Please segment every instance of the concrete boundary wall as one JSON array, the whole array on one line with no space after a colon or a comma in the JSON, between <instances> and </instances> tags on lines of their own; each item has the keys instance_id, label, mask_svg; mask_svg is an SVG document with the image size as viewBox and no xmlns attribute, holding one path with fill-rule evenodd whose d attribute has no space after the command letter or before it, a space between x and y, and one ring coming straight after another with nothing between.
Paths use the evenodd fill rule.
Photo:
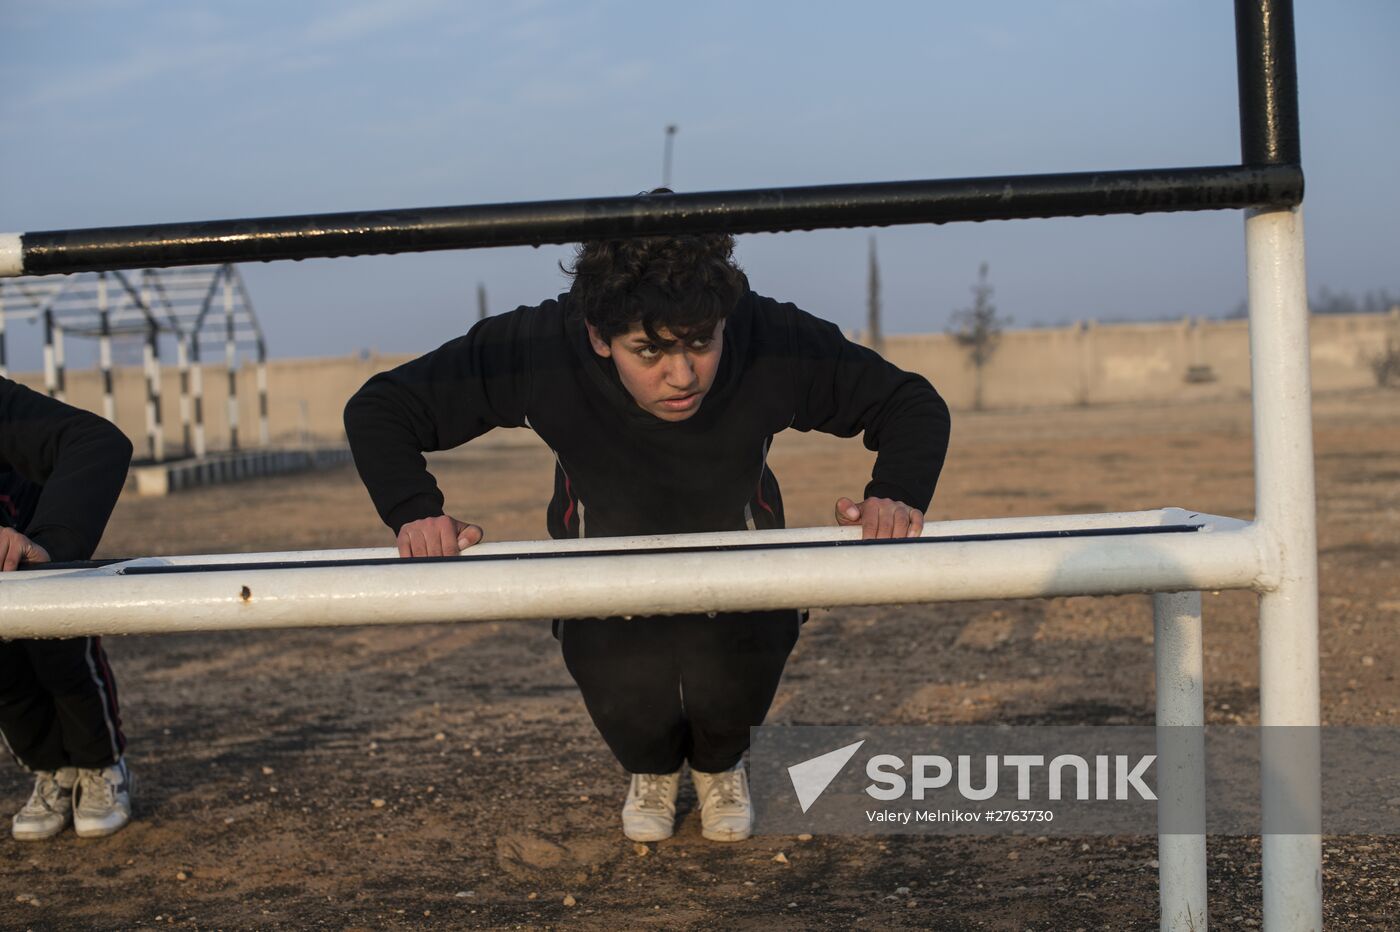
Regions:
<instances>
[{"instance_id":1,"label":"concrete boundary wall","mask_svg":"<svg viewBox=\"0 0 1400 932\"><path fill-rule=\"evenodd\" d=\"M984 406L989 409L1016 409L1131 402L1185 402L1247 397L1250 391L1248 329L1245 320L1207 320L1188 318L1174 322L1099 324L1089 322L1068 327L1007 331L984 371ZM1382 315L1332 315L1311 317L1312 384L1314 391L1339 391L1376 387L1370 361L1386 351L1387 341L1400 348L1400 307ZM948 334L887 336L884 354L896 364L929 377L954 408L972 407L976 373L965 350Z\"/></svg>"},{"instance_id":2,"label":"concrete boundary wall","mask_svg":"<svg viewBox=\"0 0 1400 932\"><path fill-rule=\"evenodd\" d=\"M1066 327L1007 331L984 372L984 404L990 410L1143 402L1186 402L1246 397L1250 390L1247 322L1189 319L1173 322L1105 324L1086 323ZM275 359L268 362L270 431L273 445L343 441L341 414L345 402L371 375L409 360L410 355L372 355L367 356ZM1370 361L1386 351L1387 341L1400 350L1400 307L1384 315L1316 315L1311 319L1312 382L1315 393L1375 387ZM888 335L884 354L897 365L927 376L955 409L972 407L976 375L964 351L948 333ZM116 422L133 441L140 457L145 448L144 377L138 366L115 370ZM228 443L226 370L221 362L204 367L206 430L210 449L224 449ZM182 441L178 374L173 364L163 367L163 423L168 455L179 455ZM67 401L89 410L102 411L101 378L97 370L68 370ZM254 368L249 366L238 371L242 445L256 445L257 397ZM43 392L42 373L24 373L13 377Z\"/></svg>"}]
</instances>

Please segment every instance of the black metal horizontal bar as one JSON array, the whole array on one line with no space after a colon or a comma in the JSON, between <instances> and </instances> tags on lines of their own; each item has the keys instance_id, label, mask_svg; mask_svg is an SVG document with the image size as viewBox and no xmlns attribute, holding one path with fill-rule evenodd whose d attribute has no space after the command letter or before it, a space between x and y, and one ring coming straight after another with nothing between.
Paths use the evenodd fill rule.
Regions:
<instances>
[{"instance_id":1,"label":"black metal horizontal bar","mask_svg":"<svg viewBox=\"0 0 1400 932\"><path fill-rule=\"evenodd\" d=\"M1192 532L1203 530L1201 523L1126 527L1092 528L955 535L915 538L871 540L850 539L777 543L750 543L634 549L488 554L466 552L459 556L410 558L390 557L311 561L300 560L257 563L233 563L131 566L119 570L121 575L149 575L289 569L389 566L410 562L420 564L455 562L465 559L483 562L564 559L605 556L740 552L764 550L793 550L867 546L899 546L994 541L1080 538ZM99 568L129 562L134 558L109 559L31 565L20 569L38 570Z\"/></svg>"},{"instance_id":2,"label":"black metal horizontal bar","mask_svg":"<svg viewBox=\"0 0 1400 932\"><path fill-rule=\"evenodd\" d=\"M619 197L309 215L25 233L22 237L23 273L36 275L102 270L576 242L592 239L669 233L764 232L964 221L1292 206L1303 200L1303 176L1298 166L1277 164L1011 176L722 191L646 198Z\"/></svg>"}]
</instances>

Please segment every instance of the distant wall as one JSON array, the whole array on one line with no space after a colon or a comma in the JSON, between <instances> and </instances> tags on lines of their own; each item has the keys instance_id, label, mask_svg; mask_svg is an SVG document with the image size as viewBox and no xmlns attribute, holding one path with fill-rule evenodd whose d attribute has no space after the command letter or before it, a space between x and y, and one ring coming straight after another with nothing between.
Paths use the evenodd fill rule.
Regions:
<instances>
[{"instance_id":1,"label":"distant wall","mask_svg":"<svg viewBox=\"0 0 1400 932\"><path fill-rule=\"evenodd\" d=\"M407 355L372 355L368 356L273 359L267 363L269 435L273 444L291 444L303 440L336 442L344 439L341 417L345 402L370 376L412 358ZM146 452L145 378L141 367L119 367L113 371L117 425L133 440L138 458ZM205 437L209 450L229 448L228 389L227 368L221 363L209 363L203 369ZM174 365L162 366L162 424L167 456L182 451L184 440L180 402L179 372ZM240 447L258 446L258 398L255 366L250 364L237 370L238 415ZM71 404L100 413L102 409L102 382L100 373L94 369L74 370L65 371L66 400ZM37 391L45 391L42 372L11 375Z\"/></svg>"},{"instance_id":2,"label":"distant wall","mask_svg":"<svg viewBox=\"0 0 1400 932\"><path fill-rule=\"evenodd\" d=\"M1247 397L1250 390L1248 330L1246 322L1186 319L1176 322L1102 325L1087 323L1064 328L1007 331L983 373L985 408L1028 408L1110 403L1189 401ZM1385 350L1388 339L1400 346L1400 307L1384 315L1332 315L1311 317L1312 389L1323 392L1375 387L1370 360ZM972 407L975 389L975 371L966 352L949 334L887 336L884 355L899 366L928 376L953 407Z\"/></svg>"},{"instance_id":3,"label":"distant wall","mask_svg":"<svg viewBox=\"0 0 1400 932\"><path fill-rule=\"evenodd\" d=\"M1184 320L1179 322L1098 325L1091 323L1055 329L1008 330L984 372L984 405L990 409L1051 407L1109 403L1190 401L1242 397L1249 394L1248 332L1245 321ZM407 355L279 359L268 362L270 436L275 443L343 440L341 413L345 402L370 376L409 359ZM1385 315L1315 315L1311 322L1312 382L1314 391L1338 391L1375 386L1369 360L1385 350L1387 338L1400 347L1400 307ZM955 409L972 406L976 376L965 351L947 333L887 336L885 354L896 365L926 375ZM139 367L123 367L115 370L116 422L132 439L140 456L145 449L144 378ZM204 369L206 437L210 450L228 447L227 380L223 364L209 364ZM168 453L178 452L182 444L178 372L166 365L162 378L164 435ZM250 365L238 372L240 439L245 447L258 444L256 374ZM66 375L68 402L95 411L102 411L101 378L97 370L69 370ZM42 392L43 374L27 373L14 377Z\"/></svg>"}]
</instances>

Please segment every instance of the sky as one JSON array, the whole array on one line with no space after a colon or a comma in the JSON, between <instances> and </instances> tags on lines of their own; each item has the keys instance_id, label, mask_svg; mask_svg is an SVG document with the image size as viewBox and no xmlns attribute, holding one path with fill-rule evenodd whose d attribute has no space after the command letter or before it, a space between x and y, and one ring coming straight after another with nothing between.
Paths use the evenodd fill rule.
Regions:
<instances>
[{"instance_id":1,"label":"sky","mask_svg":"<svg viewBox=\"0 0 1400 932\"><path fill-rule=\"evenodd\" d=\"M0 230L14 232L243 217L633 194L661 183L665 126L675 124L672 186L681 191L1238 163L1239 147L1232 5L1220 0L1007 0L989 3L597 0L345 0L206 2L188 0L0 0ZM741 235L737 252L754 288L855 330L864 324L869 237L877 239L886 332L938 332L970 301L980 262L988 262L996 306L1018 326L1227 314L1244 298L1243 214L1226 211ZM1400 292L1400 189L1392 175L1400 153L1400 3L1395 0L1295 0L1310 289ZM425 351L461 333L476 319L479 282L493 313L541 301L568 288L558 265L568 247L517 248L242 265L273 357ZM37 366L37 327L10 331L12 367Z\"/></svg>"}]
</instances>

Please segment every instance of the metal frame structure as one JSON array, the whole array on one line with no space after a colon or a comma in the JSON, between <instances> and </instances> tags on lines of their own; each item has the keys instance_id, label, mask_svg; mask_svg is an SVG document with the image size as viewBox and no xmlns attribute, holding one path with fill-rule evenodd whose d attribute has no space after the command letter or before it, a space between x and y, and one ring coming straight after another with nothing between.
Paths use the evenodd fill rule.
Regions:
<instances>
[{"instance_id":1,"label":"metal frame structure","mask_svg":"<svg viewBox=\"0 0 1400 932\"><path fill-rule=\"evenodd\" d=\"M226 263L218 266L186 267L169 270L147 268L130 277L121 270L71 273L62 280L42 277L0 278L0 375L5 374L5 319L42 320L45 328L44 357L45 384L48 395L65 401L66 389L65 335L98 338L103 387L103 416L115 422L115 408L112 342L116 337L139 336L143 341L143 369L145 374L147 455L156 462L165 459L161 389L160 340L165 334L174 337L180 380L179 405L185 456L205 457L203 370L200 362L202 342L215 337L223 342L228 384L228 415L231 450L239 449L237 370L240 349L254 351L259 402L259 442L263 447L269 444L266 356L266 342L241 275L235 266Z\"/></svg>"},{"instance_id":2,"label":"metal frame structure","mask_svg":"<svg viewBox=\"0 0 1400 932\"><path fill-rule=\"evenodd\" d=\"M1159 724L1203 724L1200 589L1255 590L1260 603L1260 719L1263 726L1317 726L1320 720L1315 505L1301 203L1303 194L1291 0L1235 0L1242 161L1233 166L716 192L655 199L613 198L16 234L0 238L0 275L562 242L595 237L720 230L736 232L1182 210L1245 209L1257 504L1253 522L1174 511L930 524L922 540L862 543L835 529L513 545L483 545L458 558L399 561L390 552L331 552L173 558L28 573L0 582L5 610L0 629L10 636L655 613L1140 592L1154 593ZM1313 930L1321 927L1321 830L1317 833L1263 835L1263 911L1266 930ZM1204 930L1206 911L1205 836L1160 835L1161 929ZM1281 812L1320 826L1319 754L1291 757L1287 776L1268 766L1268 736L1262 777L1264 825ZM1160 765L1172 797L1200 803L1205 789L1199 749L1178 749ZM840 581L855 576L871 584L853 589Z\"/></svg>"},{"instance_id":3,"label":"metal frame structure","mask_svg":"<svg viewBox=\"0 0 1400 932\"><path fill-rule=\"evenodd\" d=\"M155 277L155 299L178 330L177 361L180 370L182 442L186 453L200 459L207 453L203 413L204 405L201 337L222 339L227 382L227 413L230 451L240 449L237 373L240 348L254 350L259 412L259 445L269 445L266 351L266 342L241 274L233 264L225 263L216 266L186 267L160 271L148 270Z\"/></svg>"}]
</instances>

